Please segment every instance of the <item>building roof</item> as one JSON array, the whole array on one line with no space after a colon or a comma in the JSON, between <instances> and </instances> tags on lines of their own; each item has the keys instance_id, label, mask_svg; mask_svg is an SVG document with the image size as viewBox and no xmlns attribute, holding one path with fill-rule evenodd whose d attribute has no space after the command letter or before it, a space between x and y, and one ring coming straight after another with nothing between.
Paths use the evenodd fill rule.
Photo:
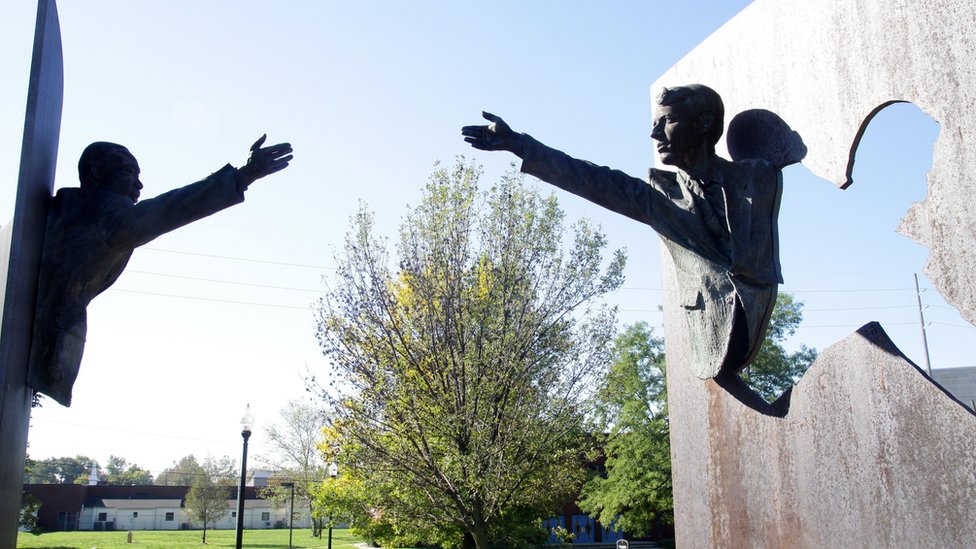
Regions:
<instances>
[{"instance_id":1,"label":"building roof","mask_svg":"<svg viewBox=\"0 0 976 549\"><path fill-rule=\"evenodd\" d=\"M108 499L104 498L98 501L102 504L95 506L107 508L140 509L173 508L177 508L181 507L182 498L152 499Z\"/></svg>"},{"instance_id":2,"label":"building roof","mask_svg":"<svg viewBox=\"0 0 976 549\"><path fill-rule=\"evenodd\" d=\"M976 367L958 367L956 368L940 368L932 370L932 378L947 391L963 404L972 409L976 407L973 402L976 402Z\"/></svg>"}]
</instances>

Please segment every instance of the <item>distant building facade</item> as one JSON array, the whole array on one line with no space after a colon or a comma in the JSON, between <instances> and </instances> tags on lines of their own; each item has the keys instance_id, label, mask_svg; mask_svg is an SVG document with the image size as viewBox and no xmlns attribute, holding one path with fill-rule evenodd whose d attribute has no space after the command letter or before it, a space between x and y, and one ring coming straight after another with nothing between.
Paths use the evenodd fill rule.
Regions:
<instances>
[{"instance_id":1,"label":"distant building facade","mask_svg":"<svg viewBox=\"0 0 976 549\"><path fill-rule=\"evenodd\" d=\"M170 530L203 528L191 518L184 504L189 486L137 486L50 484L26 484L23 490L41 502L37 518L42 531L109 530ZM245 487L244 529L288 528L288 505L275 506L272 501L258 497L258 487ZM237 521L237 489L234 488L226 515L207 527L215 529L235 529ZM295 500L294 528L305 528L311 526L307 501Z\"/></svg>"}]
</instances>

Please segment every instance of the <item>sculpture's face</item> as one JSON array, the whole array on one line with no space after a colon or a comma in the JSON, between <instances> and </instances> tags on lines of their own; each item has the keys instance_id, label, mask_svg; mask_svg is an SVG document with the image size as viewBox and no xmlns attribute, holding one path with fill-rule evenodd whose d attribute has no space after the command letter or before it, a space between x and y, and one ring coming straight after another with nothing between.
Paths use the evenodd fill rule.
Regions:
<instances>
[{"instance_id":1,"label":"sculpture's face","mask_svg":"<svg viewBox=\"0 0 976 549\"><path fill-rule=\"evenodd\" d=\"M143 186L139 178L140 170L136 159L128 151L120 152L106 161L104 169L105 173L99 185L100 189L131 198L134 204L138 199Z\"/></svg>"},{"instance_id":2,"label":"sculpture's face","mask_svg":"<svg viewBox=\"0 0 976 549\"><path fill-rule=\"evenodd\" d=\"M704 148L704 139L702 130L697 123L696 118L690 114L688 109L683 103L669 106L658 105L651 136L657 143L656 148L663 164L672 165L684 170L691 168L701 160L700 156Z\"/></svg>"}]
</instances>

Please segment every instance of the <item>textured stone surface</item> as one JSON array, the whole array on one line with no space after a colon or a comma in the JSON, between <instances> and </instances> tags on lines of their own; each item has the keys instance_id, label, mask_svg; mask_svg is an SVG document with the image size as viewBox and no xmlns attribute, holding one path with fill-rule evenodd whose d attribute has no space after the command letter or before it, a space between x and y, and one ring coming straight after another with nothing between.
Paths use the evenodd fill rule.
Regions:
<instances>
[{"instance_id":1,"label":"textured stone surface","mask_svg":"<svg viewBox=\"0 0 976 549\"><path fill-rule=\"evenodd\" d=\"M668 385L671 421L676 527L679 547L821 548L826 547L976 547L976 416L946 394L898 352L878 324L870 324L826 350L793 390L791 408L785 418L768 417L748 408L711 381L701 382L687 369L669 365ZM674 341L668 332L667 353L688 340Z\"/></svg>"},{"instance_id":2,"label":"textured stone surface","mask_svg":"<svg viewBox=\"0 0 976 549\"><path fill-rule=\"evenodd\" d=\"M976 2L969 0L816 0L757 0L675 65L652 86L652 97L664 86L698 81L714 88L726 102L727 120L748 109L767 109L779 115L800 134L809 150L803 162L812 172L841 186L850 185L855 150L866 123L882 108L894 102L911 101L942 126L934 151L933 169L929 174L927 201L913 205L898 230L931 250L924 272L946 298L971 322L976 322L976 217L969 214L976 197L976 89Z\"/></svg>"},{"instance_id":3,"label":"textured stone surface","mask_svg":"<svg viewBox=\"0 0 976 549\"><path fill-rule=\"evenodd\" d=\"M679 547L976 547L976 416L945 394L897 351L877 325L870 325L827 350L794 389L786 417L765 416L747 407L711 381L701 381L690 373L688 336L681 321L673 270L664 251L665 318L676 525ZM930 248L925 272L943 294L971 323L976 317L976 272L974 268L976 163L976 4L970 0L919 1L903 0L758 0L677 64L652 86L652 97L664 86L698 81L715 88L726 102L727 121L749 109L766 109L781 117L800 137L807 150L803 162L812 172L847 187L859 138L873 115L892 102L911 101L941 124L925 203L913 204L899 230ZM783 148L784 162L800 156L804 149L796 142ZM729 144L733 151L749 150L747 142Z\"/></svg>"}]
</instances>

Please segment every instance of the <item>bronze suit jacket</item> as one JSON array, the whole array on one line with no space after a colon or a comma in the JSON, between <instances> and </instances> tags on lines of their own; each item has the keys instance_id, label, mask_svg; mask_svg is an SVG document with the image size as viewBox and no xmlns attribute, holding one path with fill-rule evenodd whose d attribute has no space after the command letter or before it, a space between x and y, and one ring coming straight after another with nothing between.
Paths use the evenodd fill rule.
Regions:
<instances>
[{"instance_id":1,"label":"bronze suit jacket","mask_svg":"<svg viewBox=\"0 0 976 549\"><path fill-rule=\"evenodd\" d=\"M527 135L521 170L611 210L651 226L662 238L675 263L681 304L684 309L691 341L694 373L703 380L713 377L724 368L742 369L754 358L762 343L782 276L779 262L777 220L782 189L781 172L765 160L728 161L715 156L702 171L692 177L687 174L650 169L648 182L622 172L576 159L542 144ZM726 365L737 307L741 307L748 333L745 354L738 364Z\"/></svg>"},{"instance_id":2,"label":"bronze suit jacket","mask_svg":"<svg viewBox=\"0 0 976 549\"><path fill-rule=\"evenodd\" d=\"M34 389L49 396L64 406L70 406L72 387L80 368L86 333L86 308L90 301L113 284L121 274L134 249L165 233L243 201L243 192L234 168L228 165L206 179L134 204L130 198L102 190L75 188L61 188L53 199L48 217L41 267L29 365L28 383Z\"/></svg>"}]
</instances>

